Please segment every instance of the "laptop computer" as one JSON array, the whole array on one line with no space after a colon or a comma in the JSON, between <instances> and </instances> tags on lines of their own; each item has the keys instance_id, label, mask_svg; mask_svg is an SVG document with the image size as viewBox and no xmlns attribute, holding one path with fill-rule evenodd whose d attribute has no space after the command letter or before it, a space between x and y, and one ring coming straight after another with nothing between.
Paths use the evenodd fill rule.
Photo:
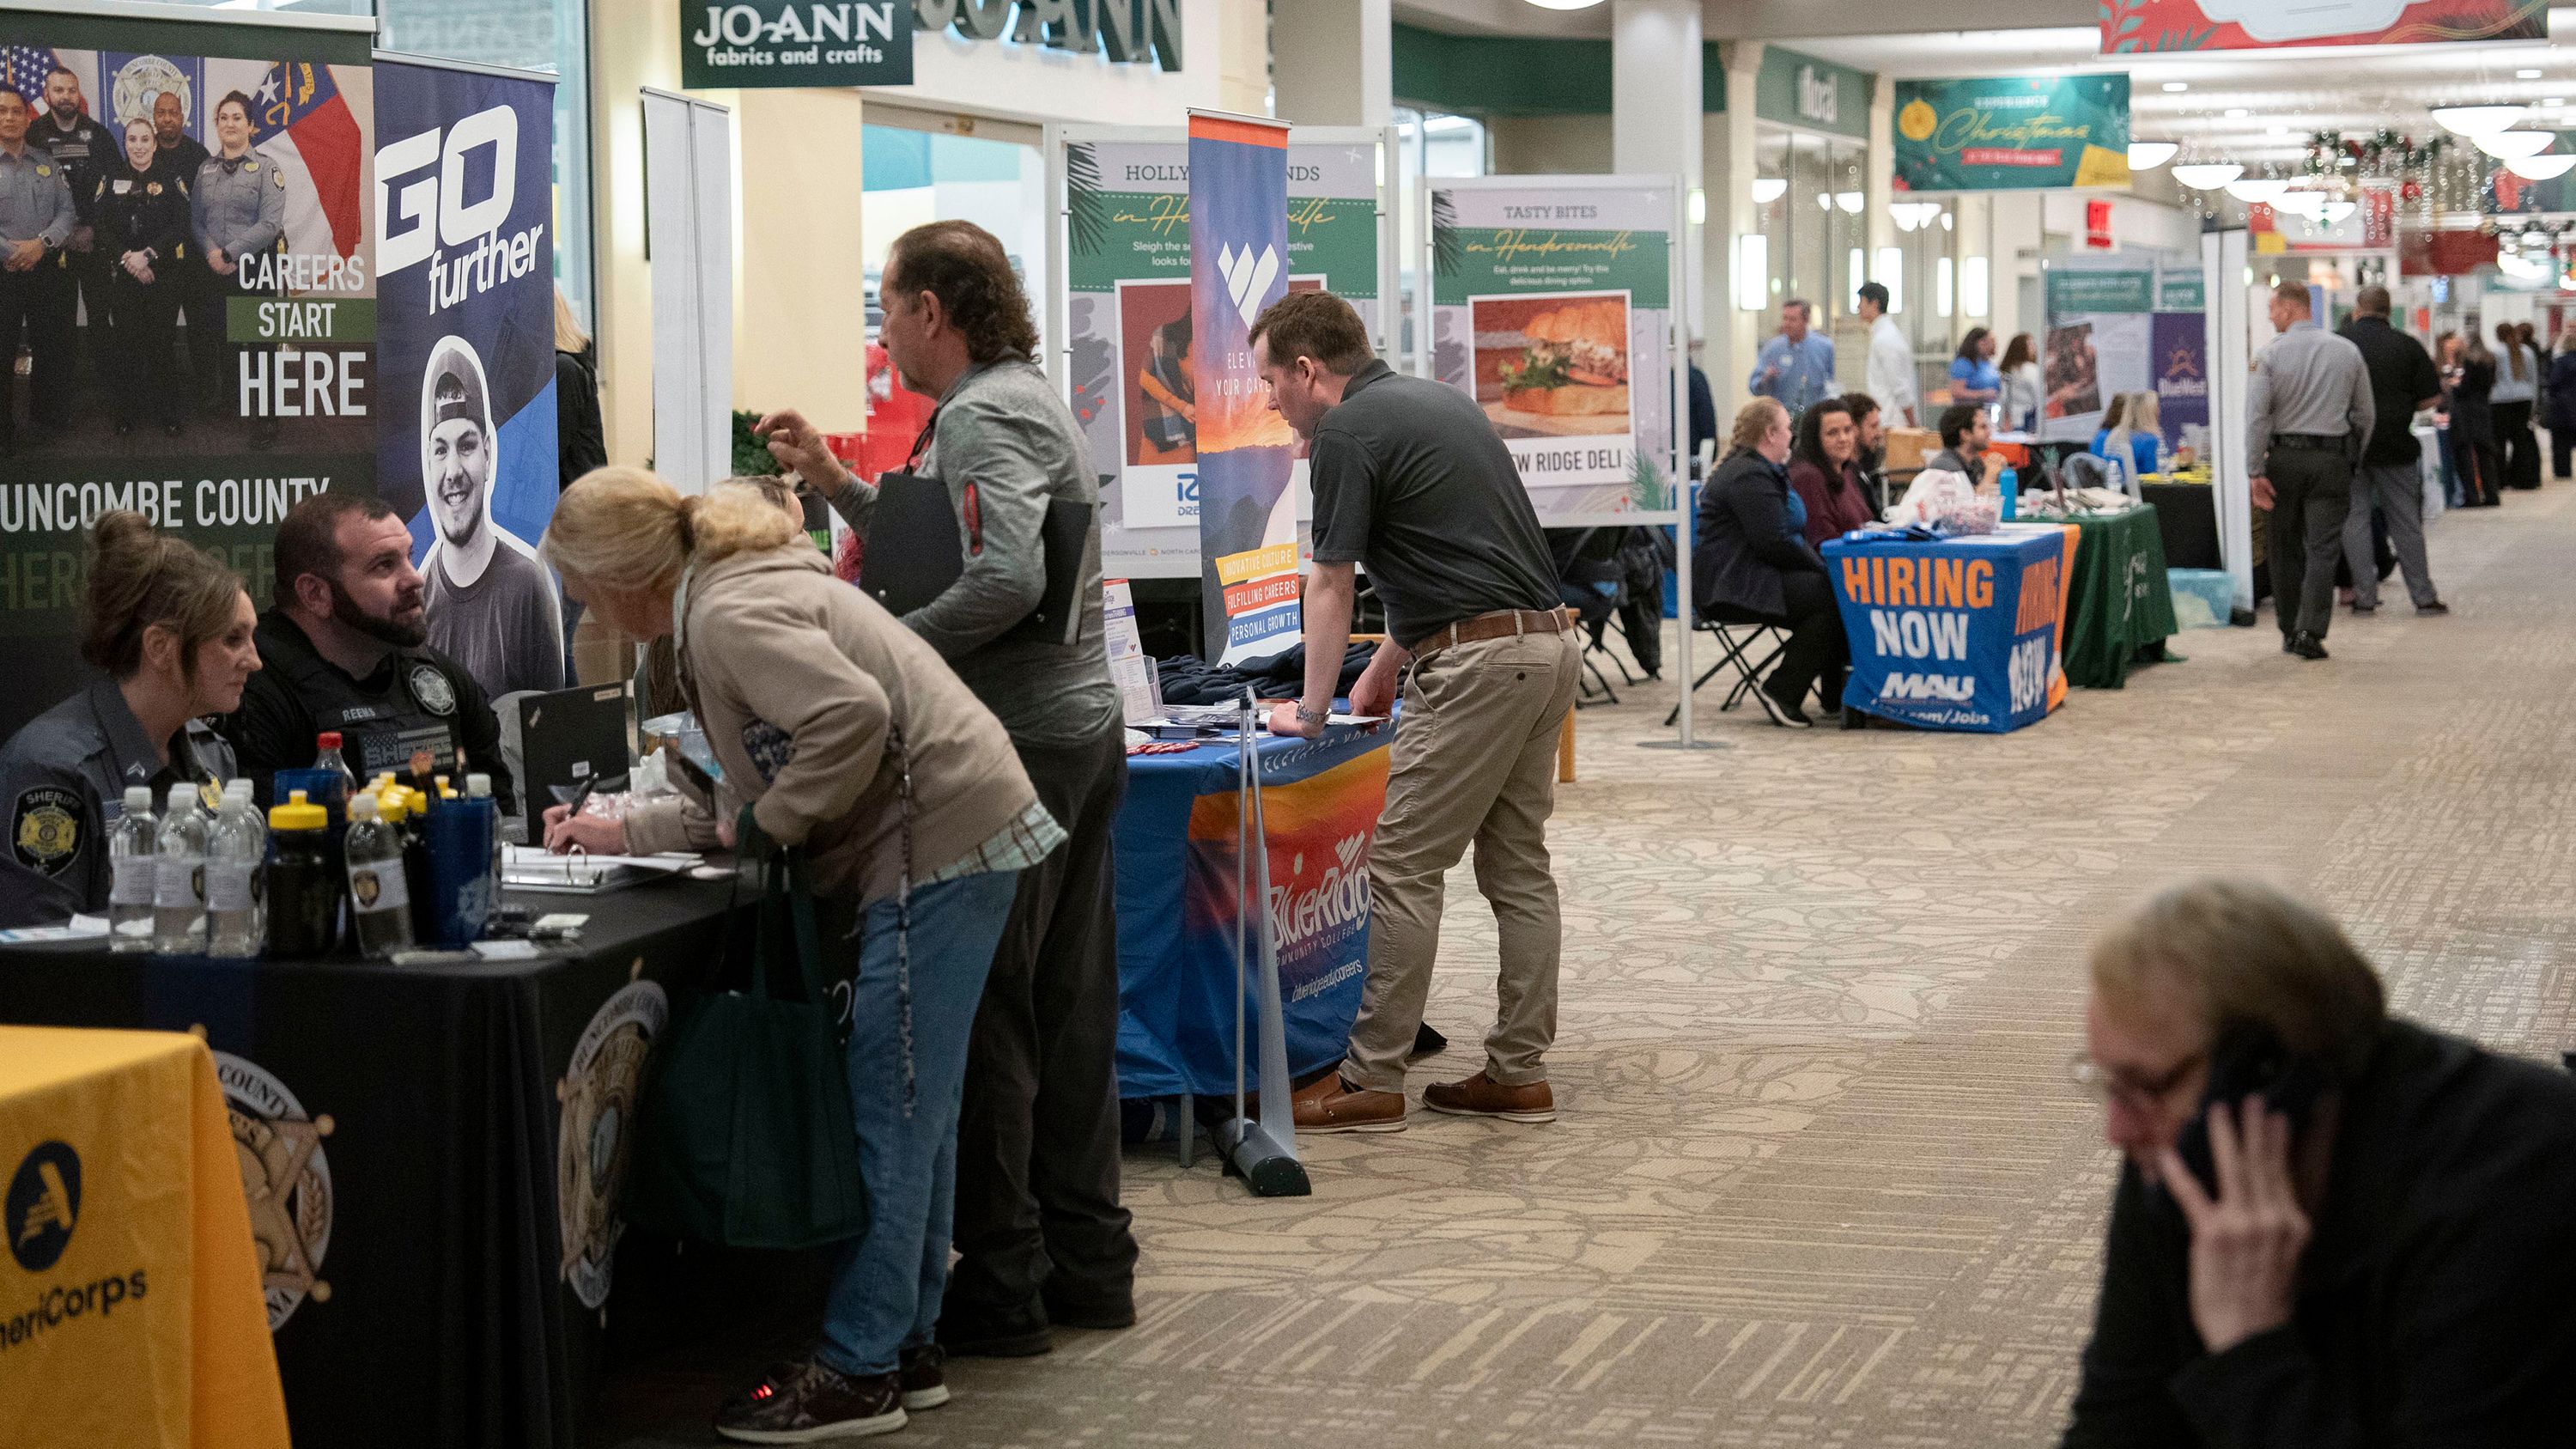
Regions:
<instances>
[{"instance_id":1,"label":"laptop computer","mask_svg":"<svg viewBox=\"0 0 2576 1449\"><path fill-rule=\"evenodd\" d=\"M533 839L546 807L570 802L586 783L597 789L622 789L636 754L631 681L523 695L517 701L521 763L519 794Z\"/></svg>"}]
</instances>

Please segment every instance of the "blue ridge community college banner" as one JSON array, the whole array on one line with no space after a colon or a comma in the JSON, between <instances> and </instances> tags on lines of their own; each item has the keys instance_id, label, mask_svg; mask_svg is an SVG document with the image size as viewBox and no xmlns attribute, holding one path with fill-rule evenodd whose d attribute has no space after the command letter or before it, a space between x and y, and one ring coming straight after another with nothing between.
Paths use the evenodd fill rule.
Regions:
<instances>
[{"instance_id":1,"label":"blue ridge community college banner","mask_svg":"<svg viewBox=\"0 0 2576 1449\"><path fill-rule=\"evenodd\" d=\"M559 492L552 306L551 87L542 81L389 62L376 66L379 359L382 410L376 438L378 491L410 522L424 579L430 642L458 660L490 695L563 687L563 633L556 585L535 552Z\"/></svg>"},{"instance_id":2,"label":"blue ridge community college banner","mask_svg":"<svg viewBox=\"0 0 2576 1449\"><path fill-rule=\"evenodd\" d=\"M1300 626L1291 429L1271 406L1250 354L1249 324L1287 291L1287 125L1193 111L1189 118L1189 219L1192 347L1206 656L1219 664L1277 654L1295 644Z\"/></svg>"}]
</instances>

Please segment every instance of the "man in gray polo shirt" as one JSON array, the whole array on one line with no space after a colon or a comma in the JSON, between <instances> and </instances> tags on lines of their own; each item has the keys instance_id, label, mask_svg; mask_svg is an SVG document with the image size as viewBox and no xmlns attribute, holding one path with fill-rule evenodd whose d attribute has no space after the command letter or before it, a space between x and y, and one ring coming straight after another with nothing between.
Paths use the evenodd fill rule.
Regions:
<instances>
[{"instance_id":1,"label":"man in gray polo shirt","mask_svg":"<svg viewBox=\"0 0 2576 1449\"><path fill-rule=\"evenodd\" d=\"M1078 425L1032 357L1038 342L1025 295L998 239L969 222L917 226L895 240L884 271L884 346L909 388L940 400L917 472L944 480L969 545L964 573L940 596L904 617L1006 727L1042 802L1069 840L1023 873L971 1036L954 1190L955 1264L937 1334L948 1353L1023 1357L1048 1350L1050 1325L1118 1329L1134 1322L1132 1283L1137 1251L1120 1191L1119 1124L1114 1074L1118 1003L1112 831L1127 777L1123 720L1105 656L1096 479ZM1055 501L1094 505L1075 595L1081 618L1072 644L1018 632L1042 599L1047 569L1041 527ZM878 493L839 464L805 418L781 411L756 425L773 454L866 536Z\"/></svg>"},{"instance_id":2,"label":"man in gray polo shirt","mask_svg":"<svg viewBox=\"0 0 2576 1449\"><path fill-rule=\"evenodd\" d=\"M2322 643L2331 621L2336 560L2340 556L2354 470L2373 427L2376 407L2365 361L2353 342L2316 326L2306 286L2283 280L2274 288L2268 315L2279 335L2257 357L2248 388L2248 466L2253 504L2272 511L2267 535L2271 587L2285 651L2315 661L2329 657Z\"/></svg>"},{"instance_id":3,"label":"man in gray polo shirt","mask_svg":"<svg viewBox=\"0 0 2576 1449\"><path fill-rule=\"evenodd\" d=\"M1274 734L1318 734L1331 704L1352 621L1356 563L1363 563L1387 614L1388 636L1350 694L1357 713L1387 714L1402 676L1404 711L1396 734L1386 802L1369 860L1372 921L1364 998L1341 1070L1296 1094L1296 1125L1300 1131L1397 1131L1405 1126L1404 1076L1430 985L1448 869L1475 843L1477 882L1498 918L1498 1011L1484 1069L1463 1081L1427 1087L1423 1104L1436 1111L1522 1122L1552 1122L1555 1110L1542 1059L1554 1036L1561 930L1544 829L1552 808L1558 734L1578 690L1578 649L1542 533L1509 451L1473 398L1441 383L1398 376L1374 357L1364 325L1345 301L1321 292L1290 294L1261 314L1249 336L1273 406L1308 443L1315 504L1313 561L1303 600L1307 671L1302 700L1274 710Z\"/></svg>"}]
</instances>

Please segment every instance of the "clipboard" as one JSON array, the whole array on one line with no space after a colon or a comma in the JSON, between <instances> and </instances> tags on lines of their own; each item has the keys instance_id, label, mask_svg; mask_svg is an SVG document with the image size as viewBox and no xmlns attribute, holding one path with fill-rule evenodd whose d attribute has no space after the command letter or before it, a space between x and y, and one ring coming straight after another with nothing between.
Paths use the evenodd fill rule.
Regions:
<instances>
[{"instance_id":1,"label":"clipboard","mask_svg":"<svg viewBox=\"0 0 2576 1449\"><path fill-rule=\"evenodd\" d=\"M899 617L926 605L953 586L965 571L966 539L944 480L908 471L889 471L880 477L861 567L860 587ZM1005 641L1038 640L1063 644L1075 643L1081 617L1074 596L1088 541L1092 510L1089 504L1051 498L1039 527L1045 579L1039 602L1029 615L999 637ZM969 516L980 513L973 483L966 485Z\"/></svg>"}]
</instances>

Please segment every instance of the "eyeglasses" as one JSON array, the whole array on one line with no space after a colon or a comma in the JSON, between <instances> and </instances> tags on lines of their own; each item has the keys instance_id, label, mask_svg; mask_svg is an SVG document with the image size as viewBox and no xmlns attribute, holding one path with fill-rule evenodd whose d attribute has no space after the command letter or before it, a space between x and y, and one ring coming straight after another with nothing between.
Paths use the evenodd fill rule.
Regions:
<instances>
[{"instance_id":1,"label":"eyeglasses","mask_svg":"<svg viewBox=\"0 0 2576 1449\"><path fill-rule=\"evenodd\" d=\"M2069 1079L2105 1104L2116 1100L2137 1109L2159 1105L2188 1079L2208 1058L2207 1051L2192 1054L2161 1075L2149 1077L2105 1067L2080 1050L2069 1057Z\"/></svg>"}]
</instances>

